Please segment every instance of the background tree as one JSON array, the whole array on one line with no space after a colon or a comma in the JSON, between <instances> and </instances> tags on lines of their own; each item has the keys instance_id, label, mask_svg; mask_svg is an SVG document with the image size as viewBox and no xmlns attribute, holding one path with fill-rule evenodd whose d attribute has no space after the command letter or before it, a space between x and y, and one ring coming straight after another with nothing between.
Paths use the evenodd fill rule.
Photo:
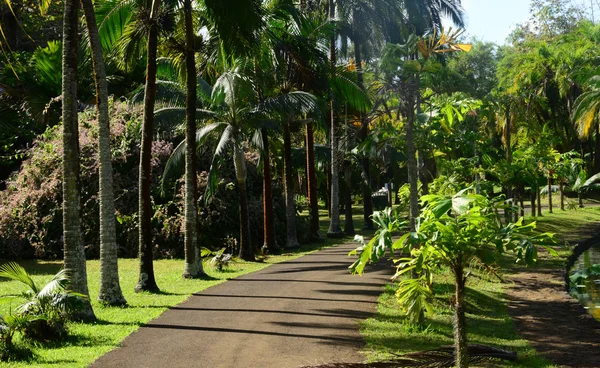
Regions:
<instances>
[{"instance_id":1,"label":"background tree","mask_svg":"<svg viewBox=\"0 0 600 368\"><path fill-rule=\"evenodd\" d=\"M86 268L86 261L81 230L80 213L79 162L79 144L77 84L78 15L79 3L73 0L66 0L64 4L62 75L63 130L63 227L64 249L64 267L71 278L71 289L76 292L88 296L88 292ZM94 320L95 316L88 299L85 303L85 307L78 318L85 320Z\"/></svg>"},{"instance_id":2,"label":"background tree","mask_svg":"<svg viewBox=\"0 0 600 368\"><path fill-rule=\"evenodd\" d=\"M93 4L91 0L81 0L83 8L89 37L94 70L94 76L96 88L96 106L98 113L99 133L98 131L99 171L100 223L100 260L101 264L99 300L103 303L109 305L125 305L126 301L122 294L119 279L115 221L114 191L113 182L113 172L111 159L110 136L110 124L108 106L108 90L104 60Z\"/></svg>"}]
</instances>

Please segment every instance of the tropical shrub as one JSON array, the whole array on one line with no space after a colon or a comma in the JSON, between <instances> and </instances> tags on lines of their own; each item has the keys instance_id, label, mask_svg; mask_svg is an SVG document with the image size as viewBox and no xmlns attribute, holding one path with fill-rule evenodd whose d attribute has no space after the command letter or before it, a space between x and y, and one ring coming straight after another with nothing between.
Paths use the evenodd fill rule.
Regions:
<instances>
[{"instance_id":1,"label":"tropical shrub","mask_svg":"<svg viewBox=\"0 0 600 368\"><path fill-rule=\"evenodd\" d=\"M530 264L537 262L537 246L544 246L552 255L557 253L547 245L553 244L551 234L534 234L535 222L525 225L522 218L515 223L502 224L498 209L503 208L503 196L489 200L485 196L468 193L469 188L452 195L426 195L421 198L425 205L417 222L416 232L408 232L394 242L387 234L399 223L390 213L380 217L384 221L376 221L379 228L379 241L372 241L360 247L361 254L351 268L353 272L362 273L368 263L378 261L385 253L385 249L400 250L409 255L396 260L397 272L394 278L410 272L413 277L401 281L397 296L410 318L415 322L419 320L423 310L431 311L428 301L433 293L431 286L435 278L436 270L443 266L449 268L455 278L454 318L456 367L468 367L465 310L466 304L465 300L466 284L472 268L483 269L494 274L497 255L509 252L514 253L518 261Z\"/></svg>"},{"instance_id":2,"label":"tropical shrub","mask_svg":"<svg viewBox=\"0 0 600 368\"><path fill-rule=\"evenodd\" d=\"M22 302L14 309L18 314L4 316L3 320L5 333L4 342L9 345L15 331L21 330L24 336L39 341L55 341L66 337L67 333L65 324L67 320L78 313L84 306L83 300L85 296L68 290L70 278L64 269L59 271L43 288L36 284L26 270L15 262L10 262L0 266L0 277L20 282L26 286L26 290L17 296Z\"/></svg>"}]
</instances>

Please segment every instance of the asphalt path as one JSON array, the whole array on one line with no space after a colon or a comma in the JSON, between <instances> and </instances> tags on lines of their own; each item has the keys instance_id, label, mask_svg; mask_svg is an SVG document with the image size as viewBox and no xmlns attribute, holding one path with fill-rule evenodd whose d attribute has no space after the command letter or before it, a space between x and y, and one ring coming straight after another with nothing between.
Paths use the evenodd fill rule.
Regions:
<instances>
[{"instance_id":1,"label":"asphalt path","mask_svg":"<svg viewBox=\"0 0 600 368\"><path fill-rule=\"evenodd\" d=\"M163 368L188 367L215 368L284 368L335 362L361 362L365 358L359 353L364 344L358 331L360 322L376 312L377 300L393 271L389 264L370 266L366 275L358 276L349 274L348 267L354 260L346 255L357 244L346 244L322 250L293 260L270 266L262 270L233 279L193 295L186 301L172 308L125 339L121 347L110 352L95 362L91 367L159 367Z\"/></svg>"}]
</instances>

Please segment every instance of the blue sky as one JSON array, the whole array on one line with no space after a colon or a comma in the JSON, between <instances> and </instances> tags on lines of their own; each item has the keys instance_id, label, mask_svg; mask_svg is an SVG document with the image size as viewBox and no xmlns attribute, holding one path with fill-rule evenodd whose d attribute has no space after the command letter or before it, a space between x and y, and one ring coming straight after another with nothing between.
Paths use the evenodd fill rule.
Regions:
<instances>
[{"instance_id":1,"label":"blue sky","mask_svg":"<svg viewBox=\"0 0 600 368\"><path fill-rule=\"evenodd\" d=\"M524 22L529 19L529 12L530 0L462 0L461 2L466 12L467 18L467 22L466 32L468 36L473 36L485 41L490 41L499 44L504 44L508 35L514 30L516 25ZM577 6L583 6L588 13L591 5L593 3L596 21L600 19L600 1L596 0L571 0L571 3Z\"/></svg>"},{"instance_id":2,"label":"blue sky","mask_svg":"<svg viewBox=\"0 0 600 368\"><path fill-rule=\"evenodd\" d=\"M525 22L529 17L529 0L462 0L462 4L465 9L467 17L467 23L466 32L468 36L473 36L484 41L491 41L499 44L503 44L507 37L517 24Z\"/></svg>"}]
</instances>

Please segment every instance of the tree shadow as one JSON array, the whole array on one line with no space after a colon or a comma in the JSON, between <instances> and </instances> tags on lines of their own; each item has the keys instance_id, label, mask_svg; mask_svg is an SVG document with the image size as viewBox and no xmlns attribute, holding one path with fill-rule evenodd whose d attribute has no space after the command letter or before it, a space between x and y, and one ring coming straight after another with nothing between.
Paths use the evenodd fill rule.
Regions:
<instances>
[{"instance_id":1,"label":"tree shadow","mask_svg":"<svg viewBox=\"0 0 600 368\"><path fill-rule=\"evenodd\" d=\"M28 273L33 276L52 276L59 272L63 267L62 262L56 261L25 260L15 262L17 263L27 270ZM0 265L10 262L10 260L0 260ZM0 282L11 281L8 279L4 278L0 278Z\"/></svg>"}]
</instances>

